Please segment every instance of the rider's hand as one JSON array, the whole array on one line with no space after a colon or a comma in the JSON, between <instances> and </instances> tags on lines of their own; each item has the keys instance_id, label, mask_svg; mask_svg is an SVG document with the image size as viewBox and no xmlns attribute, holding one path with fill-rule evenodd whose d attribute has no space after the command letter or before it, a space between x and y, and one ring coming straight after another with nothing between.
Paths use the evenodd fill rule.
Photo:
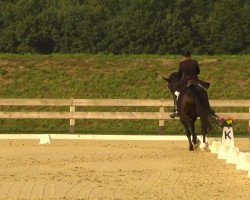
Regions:
<instances>
[{"instance_id":1,"label":"rider's hand","mask_svg":"<svg viewBox=\"0 0 250 200\"><path fill-rule=\"evenodd\" d=\"M178 98L180 94L180 92L176 91L175 91L174 93Z\"/></svg>"}]
</instances>

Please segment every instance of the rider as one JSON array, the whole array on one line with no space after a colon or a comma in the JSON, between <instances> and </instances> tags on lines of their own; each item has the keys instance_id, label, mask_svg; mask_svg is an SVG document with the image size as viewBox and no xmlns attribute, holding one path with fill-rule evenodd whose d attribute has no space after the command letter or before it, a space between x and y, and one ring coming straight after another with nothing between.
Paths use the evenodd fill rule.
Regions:
<instances>
[{"instance_id":1,"label":"rider","mask_svg":"<svg viewBox=\"0 0 250 200\"><path fill-rule=\"evenodd\" d=\"M191 53L189 52L185 52L183 55L184 61L180 62L178 72L178 76L181 80L181 81L177 89L178 90L174 92L174 113L169 116L172 118L174 118L178 116L177 105L177 100L179 96L180 92L186 85L189 80L198 80L198 76L200 72L200 69L197 60L195 60L191 59Z\"/></svg>"}]
</instances>

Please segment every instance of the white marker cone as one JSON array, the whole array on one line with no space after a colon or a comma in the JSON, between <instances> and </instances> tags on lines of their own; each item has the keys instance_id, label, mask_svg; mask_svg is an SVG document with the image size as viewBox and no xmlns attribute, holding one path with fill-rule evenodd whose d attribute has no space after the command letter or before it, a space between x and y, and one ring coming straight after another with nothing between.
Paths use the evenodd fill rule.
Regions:
<instances>
[{"instance_id":1,"label":"white marker cone","mask_svg":"<svg viewBox=\"0 0 250 200\"><path fill-rule=\"evenodd\" d=\"M248 153L240 152L239 155L236 166L236 170L243 170L248 171L249 167L248 159L249 161L250 157L249 159L250 156L250 153Z\"/></svg>"},{"instance_id":2,"label":"white marker cone","mask_svg":"<svg viewBox=\"0 0 250 200\"><path fill-rule=\"evenodd\" d=\"M207 148L207 143L200 142L202 143L199 145L199 146L202 152L203 151Z\"/></svg>"},{"instance_id":3,"label":"white marker cone","mask_svg":"<svg viewBox=\"0 0 250 200\"><path fill-rule=\"evenodd\" d=\"M228 156L226 162L226 163L233 164L237 164L237 160L239 155L239 149L237 148L229 148L228 152Z\"/></svg>"},{"instance_id":4,"label":"white marker cone","mask_svg":"<svg viewBox=\"0 0 250 200\"><path fill-rule=\"evenodd\" d=\"M228 151L225 145L221 144L219 150L218 157L216 158L221 159L227 159L228 155Z\"/></svg>"},{"instance_id":5,"label":"white marker cone","mask_svg":"<svg viewBox=\"0 0 250 200\"><path fill-rule=\"evenodd\" d=\"M212 141L211 152L211 153L216 154L218 154L220 145L221 145L221 142L219 141L214 141L216 140Z\"/></svg>"},{"instance_id":6,"label":"white marker cone","mask_svg":"<svg viewBox=\"0 0 250 200\"><path fill-rule=\"evenodd\" d=\"M51 138L49 134L45 135L41 135L40 137L40 141L39 144L51 144Z\"/></svg>"},{"instance_id":7,"label":"white marker cone","mask_svg":"<svg viewBox=\"0 0 250 200\"><path fill-rule=\"evenodd\" d=\"M212 141L211 147L210 151L211 149L211 153L214 153L215 145L216 141Z\"/></svg>"},{"instance_id":8,"label":"white marker cone","mask_svg":"<svg viewBox=\"0 0 250 200\"><path fill-rule=\"evenodd\" d=\"M250 179L250 154L249 152L247 158L248 172L248 176Z\"/></svg>"},{"instance_id":9,"label":"white marker cone","mask_svg":"<svg viewBox=\"0 0 250 200\"><path fill-rule=\"evenodd\" d=\"M212 146L212 144L214 140L212 139L214 138L208 138L208 148L211 152Z\"/></svg>"}]
</instances>

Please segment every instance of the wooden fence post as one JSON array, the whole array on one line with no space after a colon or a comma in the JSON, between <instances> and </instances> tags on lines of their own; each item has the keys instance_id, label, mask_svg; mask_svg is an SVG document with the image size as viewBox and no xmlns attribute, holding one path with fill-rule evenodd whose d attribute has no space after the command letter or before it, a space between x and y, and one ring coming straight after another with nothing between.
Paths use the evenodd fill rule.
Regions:
<instances>
[{"instance_id":1,"label":"wooden fence post","mask_svg":"<svg viewBox=\"0 0 250 200\"><path fill-rule=\"evenodd\" d=\"M159 134L163 135L165 130L165 121L163 120L159 120ZM163 116L163 115L165 111L164 110L163 103L164 99L161 99L161 103L160 110L159 111L161 116Z\"/></svg>"},{"instance_id":2,"label":"wooden fence post","mask_svg":"<svg viewBox=\"0 0 250 200\"><path fill-rule=\"evenodd\" d=\"M248 128L249 134L249 139L250 137L250 120L249 118ZM249 108L249 114L250 112L250 106Z\"/></svg>"},{"instance_id":3,"label":"wooden fence post","mask_svg":"<svg viewBox=\"0 0 250 200\"><path fill-rule=\"evenodd\" d=\"M74 133L75 131L75 119L71 118L73 119L70 119L70 133ZM75 106L73 106L73 98L71 98L71 101L70 112L73 113L75 112Z\"/></svg>"}]
</instances>

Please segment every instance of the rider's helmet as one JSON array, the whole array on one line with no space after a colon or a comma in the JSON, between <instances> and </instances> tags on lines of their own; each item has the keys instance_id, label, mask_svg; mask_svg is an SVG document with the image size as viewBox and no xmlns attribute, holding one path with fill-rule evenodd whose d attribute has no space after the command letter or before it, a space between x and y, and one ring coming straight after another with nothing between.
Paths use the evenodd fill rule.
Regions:
<instances>
[{"instance_id":1,"label":"rider's helmet","mask_svg":"<svg viewBox=\"0 0 250 200\"><path fill-rule=\"evenodd\" d=\"M187 51L183 53L183 57L186 57L187 58L191 57L191 52Z\"/></svg>"}]
</instances>

